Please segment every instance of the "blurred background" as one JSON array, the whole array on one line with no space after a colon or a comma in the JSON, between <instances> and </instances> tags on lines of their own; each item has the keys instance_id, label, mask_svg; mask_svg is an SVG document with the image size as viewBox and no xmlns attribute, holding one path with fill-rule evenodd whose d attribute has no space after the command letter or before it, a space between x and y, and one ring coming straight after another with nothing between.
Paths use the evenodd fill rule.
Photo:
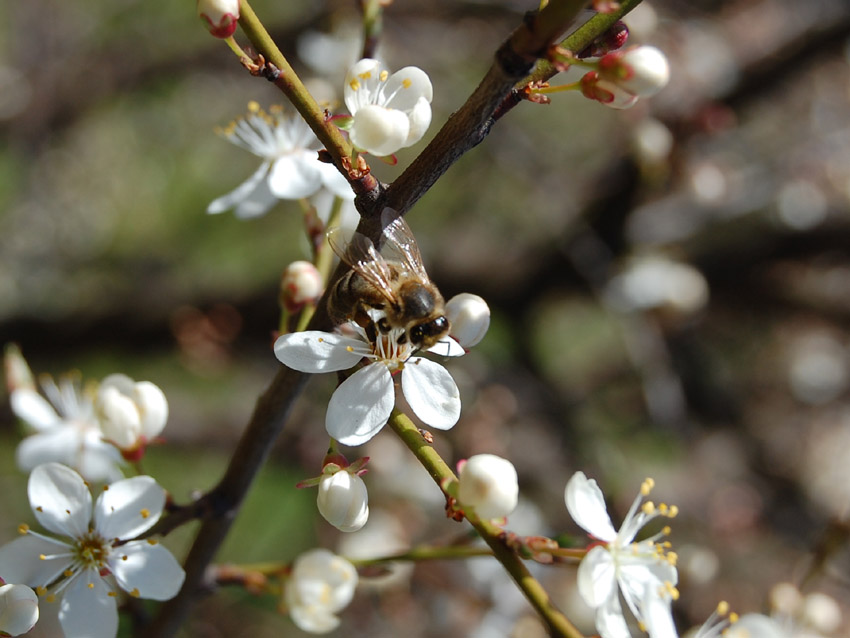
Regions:
<instances>
[{"instance_id":1,"label":"blurred background","mask_svg":"<svg viewBox=\"0 0 850 638\"><path fill-rule=\"evenodd\" d=\"M737 611L773 613L799 636L847 636L850 604L850 11L847 0L646 1L627 19L633 43L653 43L669 55L673 80L658 96L622 113L570 93L554 95L550 105L521 104L498 123L487 140L452 168L408 215L430 274L447 298L463 290L484 296L494 312L490 334L470 355L448 364L463 392L463 418L449 433L435 433L436 445L450 463L482 451L509 457L518 468L523 502L507 527L521 534L579 534L562 501L565 482L579 468L599 481L618 525L645 476L656 478L655 498L680 506L671 539L680 556L681 600L674 606L681 630L702 623L721 599ZM281 201L266 217L248 221L204 212L208 203L248 178L260 161L212 133L256 101L266 108L283 99L273 86L244 72L225 45L207 35L190 2L88 1L71 2L3 2L0 52L0 342L17 342L34 372L60 375L72 369L93 380L118 371L159 384L171 405L165 445L150 449L143 465L182 503L216 483L257 399L279 367L270 347L278 320L277 287L284 265L307 256L298 203ZM335 380L329 375L311 380L219 557L223 561L287 560L318 544L351 556L461 537L467 528L445 519L439 491L388 431L348 456L370 455L371 520L363 531L344 537L317 516L314 491L294 489L295 482L318 473L327 442L322 419ZM335 635L477 637L544 636L529 608L492 561L434 562L364 582ZM496 48L534 3L518 1L398 0L386 9L380 55L392 69L415 64L428 72L434 85L434 120L425 142L400 152L397 167L371 162L378 177L391 182L475 87ZM344 70L359 54L359 17L355 3L257 0L251 4L294 65L324 99L340 98ZM200 604L186 625L183 636L303 636L268 600L226 588ZM13 452L23 432L4 394L0 396L0 542L14 537L19 521L32 522ZM574 591L575 568L563 566L534 569L580 629L593 634L593 619ZM188 526L166 539L178 554L187 548L195 528Z\"/></svg>"}]
</instances>

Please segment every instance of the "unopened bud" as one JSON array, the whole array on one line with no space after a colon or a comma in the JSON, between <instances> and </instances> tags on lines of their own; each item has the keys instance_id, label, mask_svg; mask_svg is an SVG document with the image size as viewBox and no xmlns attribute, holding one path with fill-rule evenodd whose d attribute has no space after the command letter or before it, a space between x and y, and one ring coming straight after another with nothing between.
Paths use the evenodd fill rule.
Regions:
<instances>
[{"instance_id":1,"label":"unopened bud","mask_svg":"<svg viewBox=\"0 0 850 638\"><path fill-rule=\"evenodd\" d=\"M627 92L638 97L649 97L659 92L669 81L669 65L666 57L662 51L655 47L649 46L636 46L621 51L617 51L604 55L599 61L599 68L602 79L612 82Z\"/></svg>"},{"instance_id":2,"label":"unopened bud","mask_svg":"<svg viewBox=\"0 0 850 638\"><path fill-rule=\"evenodd\" d=\"M368 493L365 483L362 478L348 468L343 468L332 474L323 475L318 487L317 505L320 513L328 522L338 529L344 532L352 532L361 529L367 521L369 516Z\"/></svg>"},{"instance_id":3,"label":"unopened bud","mask_svg":"<svg viewBox=\"0 0 850 638\"><path fill-rule=\"evenodd\" d=\"M165 396L160 388L148 381L135 382L124 374L114 374L105 378L100 385L95 403L95 408L104 437L118 447L126 457L136 459L143 454L146 444L159 435L165 426L168 415L168 404Z\"/></svg>"},{"instance_id":4,"label":"unopened bud","mask_svg":"<svg viewBox=\"0 0 850 638\"><path fill-rule=\"evenodd\" d=\"M450 335L457 340L464 349L468 349L479 343L485 335L489 327L490 321L490 309L486 302L480 296L469 293L461 293L451 298L446 305L446 314L451 326Z\"/></svg>"},{"instance_id":5,"label":"unopened bud","mask_svg":"<svg viewBox=\"0 0 850 638\"><path fill-rule=\"evenodd\" d=\"M16 636L28 633L36 623L39 617L38 599L34 591L26 585L14 584L7 584L0 587L0 635L9 636Z\"/></svg>"},{"instance_id":6,"label":"unopened bud","mask_svg":"<svg viewBox=\"0 0 850 638\"><path fill-rule=\"evenodd\" d=\"M296 261L289 264L282 275L280 293L280 304L289 312L295 312L301 309L306 303L314 303L321 297L324 287L322 277L318 270L312 263L305 261Z\"/></svg>"},{"instance_id":7,"label":"unopened bud","mask_svg":"<svg viewBox=\"0 0 850 638\"><path fill-rule=\"evenodd\" d=\"M511 513L516 507L518 498L518 482L516 470L509 460L490 454L480 454L469 458L466 462L458 466L459 481L457 498L462 507L472 508L477 516L482 519L502 518Z\"/></svg>"},{"instance_id":8,"label":"unopened bud","mask_svg":"<svg viewBox=\"0 0 850 638\"><path fill-rule=\"evenodd\" d=\"M232 36L236 29L238 19L240 15L240 0L198 0L197 5L197 10L198 14L206 23L211 34L216 37L224 39Z\"/></svg>"}]
</instances>

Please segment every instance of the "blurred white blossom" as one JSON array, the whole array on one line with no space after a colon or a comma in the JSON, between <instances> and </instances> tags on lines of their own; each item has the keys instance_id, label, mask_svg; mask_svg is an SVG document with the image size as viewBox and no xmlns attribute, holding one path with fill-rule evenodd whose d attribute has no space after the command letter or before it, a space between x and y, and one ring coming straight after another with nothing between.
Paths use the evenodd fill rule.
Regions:
<instances>
[{"instance_id":1,"label":"blurred white blossom","mask_svg":"<svg viewBox=\"0 0 850 638\"><path fill-rule=\"evenodd\" d=\"M324 471L318 486L317 505L320 513L328 522L341 531L346 532L353 532L362 528L369 518L368 491L365 483L358 473L357 468L348 467L344 468L334 465L336 471Z\"/></svg>"},{"instance_id":2,"label":"blurred white blossom","mask_svg":"<svg viewBox=\"0 0 850 638\"><path fill-rule=\"evenodd\" d=\"M314 549L301 554L295 561L285 589L285 599L291 619L303 631L319 634L327 633L339 626L340 621L337 614L351 602L358 583L357 571L351 563L325 549Z\"/></svg>"},{"instance_id":3,"label":"blurred white blossom","mask_svg":"<svg viewBox=\"0 0 850 638\"><path fill-rule=\"evenodd\" d=\"M17 636L29 632L38 620L39 616L38 598L34 591L28 586L19 584L3 584L0 588L0 635L9 636Z\"/></svg>"},{"instance_id":4,"label":"blurred white blossom","mask_svg":"<svg viewBox=\"0 0 850 638\"><path fill-rule=\"evenodd\" d=\"M458 501L462 507L471 508L480 519L504 518L516 508L518 497L518 482L516 469L509 460L491 454L478 454L459 464L458 473Z\"/></svg>"},{"instance_id":5,"label":"blurred white blossom","mask_svg":"<svg viewBox=\"0 0 850 638\"><path fill-rule=\"evenodd\" d=\"M446 315L450 323L450 334L464 349L468 349L476 345L483 339L490 325L490 310L485 300L479 296L469 293L461 293L451 298L446 304Z\"/></svg>"},{"instance_id":6,"label":"blurred white blossom","mask_svg":"<svg viewBox=\"0 0 850 638\"><path fill-rule=\"evenodd\" d=\"M149 381L136 382L124 374L113 374L106 377L99 386L95 403L95 409L104 437L120 449L126 458L132 457L136 458L144 453L145 446L159 435L164 428L168 417L168 406L166 398L161 389Z\"/></svg>"},{"instance_id":7,"label":"blurred white blossom","mask_svg":"<svg viewBox=\"0 0 850 638\"><path fill-rule=\"evenodd\" d=\"M214 200L207 208L207 214L217 214L233 209L237 217L244 219L262 216L280 199L292 200L309 197L324 187L338 196L353 200L354 194L346 180L333 165L319 161L317 154L322 145L307 124L298 113L286 114L281 107L272 107L267 114L256 102L249 102L247 115L232 122L218 132L232 143L262 158L263 162L253 175L234 190Z\"/></svg>"}]
</instances>

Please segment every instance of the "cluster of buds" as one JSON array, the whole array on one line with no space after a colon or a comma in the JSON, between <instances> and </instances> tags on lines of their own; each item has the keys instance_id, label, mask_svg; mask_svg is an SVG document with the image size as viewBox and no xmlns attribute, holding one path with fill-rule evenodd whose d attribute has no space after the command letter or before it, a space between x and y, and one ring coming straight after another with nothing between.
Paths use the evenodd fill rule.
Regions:
<instances>
[{"instance_id":1,"label":"cluster of buds","mask_svg":"<svg viewBox=\"0 0 850 638\"><path fill-rule=\"evenodd\" d=\"M669 81L669 65L666 57L657 47L647 46L636 46L623 50L613 51L605 54L597 61L597 70L590 71L583 76L580 82L581 90L584 96L616 109L626 109L634 105L641 97L645 98L657 94Z\"/></svg>"}]
</instances>

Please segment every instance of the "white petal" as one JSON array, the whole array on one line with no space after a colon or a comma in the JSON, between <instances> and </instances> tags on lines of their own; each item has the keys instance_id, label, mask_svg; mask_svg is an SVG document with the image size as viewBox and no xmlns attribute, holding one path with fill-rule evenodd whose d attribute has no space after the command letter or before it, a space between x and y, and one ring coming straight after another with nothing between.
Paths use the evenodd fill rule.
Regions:
<instances>
[{"instance_id":1,"label":"white petal","mask_svg":"<svg viewBox=\"0 0 850 638\"><path fill-rule=\"evenodd\" d=\"M107 388L113 388L117 390L122 394L127 395L131 395L133 392L135 387L135 383L133 379L127 375L120 373L113 373L104 378L101 382L98 390L101 391Z\"/></svg>"},{"instance_id":2,"label":"white petal","mask_svg":"<svg viewBox=\"0 0 850 638\"><path fill-rule=\"evenodd\" d=\"M109 595L110 589L101 577L91 570L87 570L76 577L64 591L60 605L59 618L65 636L77 638L115 638L118 630L118 616L115 598Z\"/></svg>"},{"instance_id":3,"label":"white petal","mask_svg":"<svg viewBox=\"0 0 850 638\"><path fill-rule=\"evenodd\" d=\"M575 522L591 535L606 542L611 542L616 539L617 533L612 524L605 505L603 494L594 479L587 479L584 473L579 471L574 474L569 481L565 489L565 500L568 511Z\"/></svg>"},{"instance_id":4,"label":"white petal","mask_svg":"<svg viewBox=\"0 0 850 638\"><path fill-rule=\"evenodd\" d=\"M321 176L322 184L336 196L340 197L347 200L353 200L355 195L351 186L345 178L333 165L319 162L318 166Z\"/></svg>"},{"instance_id":5,"label":"white petal","mask_svg":"<svg viewBox=\"0 0 850 638\"><path fill-rule=\"evenodd\" d=\"M115 442L119 447L126 448L132 447L137 441L141 428L140 415L137 405L131 397L121 392L119 388L112 386L106 386L99 389L96 406L104 436L108 439Z\"/></svg>"},{"instance_id":6,"label":"white petal","mask_svg":"<svg viewBox=\"0 0 850 638\"><path fill-rule=\"evenodd\" d=\"M423 137L431 123L432 114L430 104L424 98L420 98L414 108L408 113L409 121L409 130L408 135L403 146L408 147L418 142Z\"/></svg>"},{"instance_id":7,"label":"white petal","mask_svg":"<svg viewBox=\"0 0 850 638\"><path fill-rule=\"evenodd\" d=\"M165 505L165 491L151 476L136 476L110 484L97 499L94 509L94 521L96 530L107 540L116 539L126 540L136 537L154 525L160 517Z\"/></svg>"},{"instance_id":8,"label":"white petal","mask_svg":"<svg viewBox=\"0 0 850 638\"><path fill-rule=\"evenodd\" d=\"M436 344L427 349L427 352L430 352L440 356L451 357L464 356L466 352L463 347L453 338L449 336L445 336L439 340Z\"/></svg>"},{"instance_id":9,"label":"white petal","mask_svg":"<svg viewBox=\"0 0 850 638\"><path fill-rule=\"evenodd\" d=\"M671 604L669 599L656 595L647 595L644 600L641 608L642 614L642 620L646 628L650 638L678 638L678 634L672 617Z\"/></svg>"},{"instance_id":10,"label":"white petal","mask_svg":"<svg viewBox=\"0 0 850 638\"><path fill-rule=\"evenodd\" d=\"M40 524L49 530L58 534L78 538L88 531L92 508L91 495L88 488L78 473L63 465L56 463L48 463L36 467L30 475L28 483L28 495L31 507Z\"/></svg>"},{"instance_id":11,"label":"white petal","mask_svg":"<svg viewBox=\"0 0 850 638\"><path fill-rule=\"evenodd\" d=\"M452 377L442 365L423 358L413 357L406 362L402 372L401 386L406 400L418 418L431 427L443 430L449 429L457 423L461 408L460 393Z\"/></svg>"},{"instance_id":12,"label":"white petal","mask_svg":"<svg viewBox=\"0 0 850 638\"><path fill-rule=\"evenodd\" d=\"M109 565L120 587L135 596L147 599L160 600L167 600L174 597L180 589L185 578L185 572L168 549L156 542L144 540L130 542L114 550L114 558L110 558Z\"/></svg>"},{"instance_id":13,"label":"white petal","mask_svg":"<svg viewBox=\"0 0 850 638\"><path fill-rule=\"evenodd\" d=\"M238 203L234 210L235 216L239 219L253 219L264 215L280 200L271 192L268 179L265 179L260 182L255 190L251 193L249 197Z\"/></svg>"},{"instance_id":14,"label":"white petal","mask_svg":"<svg viewBox=\"0 0 850 638\"><path fill-rule=\"evenodd\" d=\"M9 398L11 407L16 416L38 431L49 429L61 423L61 420L52 405L37 392L27 388L13 390Z\"/></svg>"},{"instance_id":15,"label":"white petal","mask_svg":"<svg viewBox=\"0 0 850 638\"><path fill-rule=\"evenodd\" d=\"M421 100L430 105L433 97L433 89L429 76L421 68L409 66L401 69L394 73L388 78L383 94L391 97L384 105L388 107L405 111L412 110Z\"/></svg>"},{"instance_id":16,"label":"white petal","mask_svg":"<svg viewBox=\"0 0 850 638\"><path fill-rule=\"evenodd\" d=\"M149 440L160 434L166 424L168 416L168 405L166 397L159 387L149 381L143 381L135 384L135 392L134 397L139 409L141 417L141 432Z\"/></svg>"},{"instance_id":17,"label":"white petal","mask_svg":"<svg viewBox=\"0 0 850 638\"><path fill-rule=\"evenodd\" d=\"M266 161L245 181L232 191L216 199L208 205L206 213L211 214L217 214L225 212L232 209L243 202L251 199L252 195L265 181L270 167L270 162Z\"/></svg>"},{"instance_id":18,"label":"white petal","mask_svg":"<svg viewBox=\"0 0 850 638\"><path fill-rule=\"evenodd\" d=\"M611 597L616 597L616 576L615 567L612 556L607 549L601 546L597 546L592 548L582 560L578 569L577 580L579 592L586 604L594 608L598 607Z\"/></svg>"},{"instance_id":19,"label":"white petal","mask_svg":"<svg viewBox=\"0 0 850 638\"><path fill-rule=\"evenodd\" d=\"M318 487L317 506L322 516L330 523L342 531L347 532L356 531L364 526L368 519L369 510L368 503L368 490L362 478L345 470L341 470L331 475L322 477Z\"/></svg>"},{"instance_id":20,"label":"white petal","mask_svg":"<svg viewBox=\"0 0 850 638\"><path fill-rule=\"evenodd\" d=\"M318 331L303 331L279 336L274 345L275 356L285 365L295 370L310 373L317 373L346 370L358 363L365 353L363 342L337 334Z\"/></svg>"},{"instance_id":21,"label":"white petal","mask_svg":"<svg viewBox=\"0 0 850 638\"><path fill-rule=\"evenodd\" d=\"M332 395L326 415L326 429L329 435L346 445L357 446L369 440L386 424L395 402L394 388L391 375L387 367L381 363L373 363L359 370L341 384Z\"/></svg>"},{"instance_id":22,"label":"white petal","mask_svg":"<svg viewBox=\"0 0 850 638\"><path fill-rule=\"evenodd\" d=\"M34 591L26 585L14 584L7 584L0 587L0 632L5 632L6 635L16 636L28 632L35 624L39 618L38 598Z\"/></svg>"},{"instance_id":23,"label":"white petal","mask_svg":"<svg viewBox=\"0 0 850 638\"><path fill-rule=\"evenodd\" d=\"M331 632L340 625L340 619L323 607L314 605L310 606L304 606L294 605L289 608L290 617L297 627L303 631L314 634L323 634Z\"/></svg>"},{"instance_id":24,"label":"white petal","mask_svg":"<svg viewBox=\"0 0 850 638\"><path fill-rule=\"evenodd\" d=\"M377 156L387 156L393 154L405 145L410 129L410 122L408 117L404 112L375 105L366 105L359 109L354 117L351 128L349 132L351 141L355 146Z\"/></svg>"},{"instance_id":25,"label":"white petal","mask_svg":"<svg viewBox=\"0 0 850 638\"><path fill-rule=\"evenodd\" d=\"M25 584L32 587L46 586L71 565L71 561L67 554L70 549L67 544L52 541L32 535L24 535L0 547L0 576L8 582L16 582ZM66 554L62 557L50 558L57 554ZM40 559L43 554L46 558Z\"/></svg>"},{"instance_id":26,"label":"white petal","mask_svg":"<svg viewBox=\"0 0 850 638\"><path fill-rule=\"evenodd\" d=\"M742 616L736 622L726 629L723 633L724 638L791 638L788 632L780 626L776 620L761 614L750 613Z\"/></svg>"},{"instance_id":27,"label":"white petal","mask_svg":"<svg viewBox=\"0 0 850 638\"><path fill-rule=\"evenodd\" d=\"M632 638L623 614L618 598L615 593L597 610L596 619L596 627L600 634L601 638Z\"/></svg>"},{"instance_id":28,"label":"white petal","mask_svg":"<svg viewBox=\"0 0 850 638\"><path fill-rule=\"evenodd\" d=\"M283 155L275 160L270 170L268 183L271 191L277 198L292 200L308 197L318 191L322 185L321 174L318 167L319 163L315 152L303 153L294 153Z\"/></svg>"},{"instance_id":29,"label":"white petal","mask_svg":"<svg viewBox=\"0 0 850 638\"><path fill-rule=\"evenodd\" d=\"M369 58L365 58L360 60L351 67L346 74L343 92L344 101L349 112L354 115L362 105L368 103L373 91L369 88L376 84L383 66L379 61ZM363 76L368 76L373 81L369 82Z\"/></svg>"},{"instance_id":30,"label":"white petal","mask_svg":"<svg viewBox=\"0 0 850 638\"><path fill-rule=\"evenodd\" d=\"M60 462L68 465L72 464L75 452L83 443L84 438L74 426L62 426L51 431L30 436L23 439L16 450L16 463L23 472L30 472L39 465L50 462Z\"/></svg>"}]
</instances>

